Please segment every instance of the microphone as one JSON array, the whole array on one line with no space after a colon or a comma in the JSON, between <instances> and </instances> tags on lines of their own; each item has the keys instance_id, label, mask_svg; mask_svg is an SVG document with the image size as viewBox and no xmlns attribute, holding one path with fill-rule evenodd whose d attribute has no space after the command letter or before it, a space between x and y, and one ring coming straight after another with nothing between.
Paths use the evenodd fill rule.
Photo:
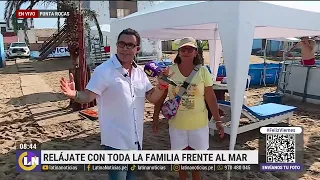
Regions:
<instances>
[{"instance_id":1,"label":"microphone","mask_svg":"<svg viewBox=\"0 0 320 180\"><path fill-rule=\"evenodd\" d=\"M152 61L153 62L147 62L149 63L145 64L144 71L149 77L152 77L159 76L159 75L162 71L161 67L158 66L157 63ZM177 84L171 79L167 76L164 75L160 77L160 79L174 86L177 86Z\"/></svg>"}]
</instances>

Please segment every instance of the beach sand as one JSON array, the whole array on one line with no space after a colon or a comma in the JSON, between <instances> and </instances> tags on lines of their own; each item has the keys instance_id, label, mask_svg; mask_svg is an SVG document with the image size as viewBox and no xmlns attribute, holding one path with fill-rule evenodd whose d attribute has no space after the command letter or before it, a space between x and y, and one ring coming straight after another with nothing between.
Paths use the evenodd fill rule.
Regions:
<instances>
[{"instance_id":1,"label":"beach sand","mask_svg":"<svg viewBox=\"0 0 320 180\"><path fill-rule=\"evenodd\" d=\"M70 101L60 94L59 85L59 81L61 77L68 77L68 70L71 66L70 60L66 59L58 59L48 61L38 62L34 61L33 65L37 73L52 89L51 95L38 93L36 96L23 96L21 88L21 74L18 74L17 67L14 62L7 62L7 66L0 72L0 180L75 180L108 180L107 173L65 172L29 173L20 173L16 172L15 143L33 141L40 143L42 148L47 150L54 149L60 150L65 149L82 149L86 150L101 149L99 127L97 121L84 120L75 120L67 122L54 123L52 118L43 119L49 123L47 124L39 125L32 114L28 105L26 99L34 98L34 103L47 106L60 108L61 112L65 110ZM289 99L286 104L297 106L298 108L291 120L292 125L300 126L304 127L304 165L305 171L302 173L278 173L242 172L231 172L231 180L243 180L247 179L262 180L313 180L320 179L320 105L304 104ZM168 125L166 121L161 121L161 131L157 134L153 134L151 126L153 107L150 103L146 103L145 113L144 136L143 149L166 150L170 148L168 130ZM259 129L238 135L236 149L258 149L258 137ZM138 180L169 180L178 179L178 174L175 172L168 172L159 171L155 172L138 172ZM246 92L247 100L248 105L256 105L262 101L262 95L266 92L274 92L276 87L264 87L262 88L253 88ZM228 135L222 140L217 136L210 137L210 149L221 150L227 150L229 146L229 136ZM227 179L227 174L223 172L202 172L202 179L207 180L223 180ZM262 59L254 57L254 62L261 62Z\"/></svg>"}]
</instances>

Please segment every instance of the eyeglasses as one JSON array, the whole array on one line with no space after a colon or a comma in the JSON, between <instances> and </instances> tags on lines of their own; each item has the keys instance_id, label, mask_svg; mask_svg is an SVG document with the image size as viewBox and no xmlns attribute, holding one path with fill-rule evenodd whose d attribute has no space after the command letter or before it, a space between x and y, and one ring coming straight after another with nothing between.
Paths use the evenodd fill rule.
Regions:
<instances>
[{"instance_id":1,"label":"eyeglasses","mask_svg":"<svg viewBox=\"0 0 320 180\"><path fill-rule=\"evenodd\" d=\"M181 52L185 52L188 51L186 52L191 53L196 49L192 47L183 47L179 49Z\"/></svg>"},{"instance_id":2,"label":"eyeglasses","mask_svg":"<svg viewBox=\"0 0 320 180\"><path fill-rule=\"evenodd\" d=\"M136 47L138 45L136 45L132 43L126 43L122 41L119 41L117 44L118 47L123 48L127 47L127 49L132 49Z\"/></svg>"}]
</instances>

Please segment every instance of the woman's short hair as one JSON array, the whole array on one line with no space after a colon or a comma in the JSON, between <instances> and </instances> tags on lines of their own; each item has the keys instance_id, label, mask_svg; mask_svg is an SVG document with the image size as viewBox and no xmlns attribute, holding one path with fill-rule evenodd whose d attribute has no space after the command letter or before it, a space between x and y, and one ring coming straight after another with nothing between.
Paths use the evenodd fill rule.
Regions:
<instances>
[{"instance_id":1,"label":"woman's short hair","mask_svg":"<svg viewBox=\"0 0 320 180\"><path fill-rule=\"evenodd\" d=\"M202 64L202 60L201 59L203 58L201 58L199 53L198 52L195 58L194 56L193 64L196 65ZM174 63L179 64L182 62L181 57L180 59L179 53L178 53L174 60Z\"/></svg>"}]
</instances>

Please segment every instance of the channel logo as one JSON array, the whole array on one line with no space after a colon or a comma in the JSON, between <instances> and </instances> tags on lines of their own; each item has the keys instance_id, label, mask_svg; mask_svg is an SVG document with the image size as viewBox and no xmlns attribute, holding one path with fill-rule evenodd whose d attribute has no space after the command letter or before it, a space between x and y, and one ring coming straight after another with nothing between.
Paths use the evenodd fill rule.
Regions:
<instances>
[{"instance_id":1,"label":"channel logo","mask_svg":"<svg viewBox=\"0 0 320 180\"><path fill-rule=\"evenodd\" d=\"M40 166L41 160L41 152L37 150L29 151L21 150L17 150L16 153L16 163L17 171L22 172L27 172L25 171L32 172L40 172L41 170L41 164Z\"/></svg>"},{"instance_id":2,"label":"channel logo","mask_svg":"<svg viewBox=\"0 0 320 180\"><path fill-rule=\"evenodd\" d=\"M48 171L49 170L49 166L47 165L42 165L42 170L44 171Z\"/></svg>"}]
</instances>

